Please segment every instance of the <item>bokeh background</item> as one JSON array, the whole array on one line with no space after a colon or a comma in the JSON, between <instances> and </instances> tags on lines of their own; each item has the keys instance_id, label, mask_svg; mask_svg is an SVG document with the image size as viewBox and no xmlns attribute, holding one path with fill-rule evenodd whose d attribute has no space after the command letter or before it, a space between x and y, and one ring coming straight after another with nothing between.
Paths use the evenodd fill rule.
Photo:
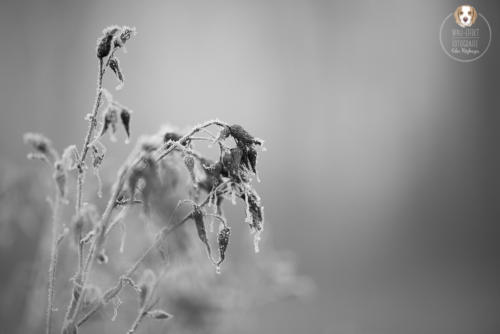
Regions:
<instances>
[{"instance_id":1,"label":"bokeh background","mask_svg":"<svg viewBox=\"0 0 500 334\"><path fill-rule=\"evenodd\" d=\"M263 304L248 312L254 320L231 332L252 333L390 334L409 333L497 333L500 329L500 169L499 46L496 33L500 24L500 3L489 1L470 2L489 20L493 33L491 48L479 61L465 64L449 59L440 48L438 34L441 21L461 3L456 1L112 1L1 1L0 10L0 155L2 200L0 250L1 333L15 333L29 305L21 291L29 291L29 284L13 293L14 278L34 267L37 241L49 215L42 192L37 191L50 175L35 163L24 160L28 149L22 145L22 133L30 130L49 134L59 149L82 140L87 125L82 119L92 106L96 77L95 42L103 27L112 24L136 25L138 33L121 59L126 78L125 89L114 93L116 98L133 110L133 142L140 133L155 133L161 124L168 123L184 127L215 117L244 125L252 134L265 139L267 149L260 161L261 184L257 185L264 201L268 232L257 260L271 248L293 254L298 274L309 277L316 288L306 299L287 299ZM109 177L124 158L129 147L112 143L114 154L105 167ZM23 198L21 207L12 214L8 209L16 198ZM104 84L111 89L117 84L110 76ZM47 215L33 215L34 205ZM34 184L25 181L37 173Z\"/></svg>"}]
</instances>

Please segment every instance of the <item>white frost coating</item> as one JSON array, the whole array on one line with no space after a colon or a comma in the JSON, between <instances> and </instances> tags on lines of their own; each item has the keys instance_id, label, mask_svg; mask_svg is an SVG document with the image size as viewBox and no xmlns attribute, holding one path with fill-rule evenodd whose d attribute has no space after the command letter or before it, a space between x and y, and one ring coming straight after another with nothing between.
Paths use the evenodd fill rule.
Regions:
<instances>
[{"instance_id":1,"label":"white frost coating","mask_svg":"<svg viewBox=\"0 0 500 334\"><path fill-rule=\"evenodd\" d=\"M124 248L126 236L126 227L124 223L122 222L120 222L121 230L122 228L122 233L120 242L120 246L119 250L121 254L122 253L124 252Z\"/></svg>"},{"instance_id":2,"label":"white frost coating","mask_svg":"<svg viewBox=\"0 0 500 334\"><path fill-rule=\"evenodd\" d=\"M232 205L236 205L236 193L234 189L233 189L231 193L231 201Z\"/></svg>"},{"instance_id":3,"label":"white frost coating","mask_svg":"<svg viewBox=\"0 0 500 334\"><path fill-rule=\"evenodd\" d=\"M259 253L260 251L259 244L261 240L261 234L262 230L258 231L256 229L254 236L254 249L255 253Z\"/></svg>"},{"instance_id":4,"label":"white frost coating","mask_svg":"<svg viewBox=\"0 0 500 334\"><path fill-rule=\"evenodd\" d=\"M98 168L94 168L94 175L96 176L98 188L97 190L97 194L98 198L102 198L103 194L102 190L103 186L101 177L100 176L99 170Z\"/></svg>"}]
</instances>

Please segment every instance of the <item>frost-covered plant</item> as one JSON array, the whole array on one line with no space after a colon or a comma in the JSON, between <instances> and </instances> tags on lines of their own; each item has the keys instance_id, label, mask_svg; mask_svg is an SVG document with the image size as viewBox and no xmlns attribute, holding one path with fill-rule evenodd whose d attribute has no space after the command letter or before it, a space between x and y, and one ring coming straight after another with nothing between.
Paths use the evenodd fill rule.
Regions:
<instances>
[{"instance_id":1,"label":"frost-covered plant","mask_svg":"<svg viewBox=\"0 0 500 334\"><path fill-rule=\"evenodd\" d=\"M52 235L46 319L46 333L51 333L54 304L55 282L59 246L69 235L76 246L78 261L76 272L72 278L72 291L62 326L62 333L73 334L106 304L119 302L118 296L124 287L128 285L137 291L138 301L137 315L128 332L133 333L146 318L165 320L171 318L170 314L157 307L160 298L156 292L160 279L165 273L165 267L157 273L150 269L145 269L136 282L136 273L145 259L154 249L163 257L167 257L161 245L166 237L185 222L193 221L199 238L206 250L207 255L218 273L226 255L231 233L231 229L222 210L223 200L228 199L234 203L239 199L246 207L246 220L254 236L255 251L257 251L264 220L261 199L252 185L252 178L257 176L257 163L258 149L264 143L251 135L240 125L230 125L218 120L207 121L194 127L185 134L169 131L148 140L141 140L119 169L103 214L99 214L95 206L83 201L86 172L91 168L99 183L98 197L102 197L99 171L108 152L101 140L102 135L109 134L115 140L118 127L123 127L128 143L131 127L131 110L119 103L102 85L106 70L110 68L120 82L117 89L121 89L125 81L116 53L135 35L135 28L112 26L103 30L103 34L98 40L96 51L99 65L96 97L92 112L85 118L90 123L80 151L75 145L70 145L60 154L49 139L42 135L33 133L26 133L23 140L34 149L29 158L45 161L52 167L55 190L51 205L53 214ZM114 285L103 292L89 282L94 263L107 263L109 259L105 252L107 240L116 225L124 228L123 220L132 205L142 205L144 217L151 217L152 213L166 187L162 171L174 162L184 166L190 176L189 197L179 202L171 216L171 221L157 232L153 242L128 270L122 273ZM220 222L217 235L218 256L214 255L205 223L207 219ZM207 158L195 149L195 142L206 142L217 147L219 158L215 160ZM75 211L70 225L61 220L62 207L71 200L75 201ZM76 178L76 189L73 197L68 192L68 180L73 174ZM182 206L188 206L190 211L182 218L174 221L175 213ZM123 252L124 238L119 249Z\"/></svg>"}]
</instances>

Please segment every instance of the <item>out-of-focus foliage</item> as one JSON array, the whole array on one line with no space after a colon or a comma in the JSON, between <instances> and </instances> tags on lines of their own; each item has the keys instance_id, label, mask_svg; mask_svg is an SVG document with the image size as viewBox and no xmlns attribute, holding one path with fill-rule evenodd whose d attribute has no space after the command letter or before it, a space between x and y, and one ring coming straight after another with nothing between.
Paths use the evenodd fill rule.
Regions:
<instances>
[{"instance_id":1,"label":"out-of-focus foliage","mask_svg":"<svg viewBox=\"0 0 500 334\"><path fill-rule=\"evenodd\" d=\"M264 243L265 250L257 256L234 241L228 245L231 249L221 274L216 274L213 264L207 260L204 245L199 241L194 224L188 223L164 241L159 249L146 259L134 280L140 281L140 274L149 267L156 272L166 269L155 292L159 298L157 307L174 315L168 322L149 320L138 329L137 333L155 332L166 329L176 333L223 333L241 329L255 320L252 315L252 309L264 303L274 302L289 296L302 296L310 291L311 285L308 279L296 275L292 259L287 256L273 250ZM38 333L43 326L43 316L46 299L46 271L48 260L49 234L46 230L49 215L49 205L43 199L43 182L37 177L19 177L14 174L4 178L2 185L1 213L2 217L2 249L7 250L23 249L20 253L2 252L3 263L9 263L15 272L5 273L0 278L9 280L6 287L2 313L7 319L15 311L18 320L7 328L17 329L19 333ZM184 161L174 156L162 162L160 170L163 187L156 192L152 203L152 212L147 218L140 207L133 207L124 221L126 228L124 253L119 253L123 230L117 227L110 236L106 248L106 254L111 260L96 266L91 287L98 295L110 287L118 277L152 241L154 232L166 224L179 200L189 195L187 189L191 179L188 171L180 164ZM110 333L123 333L128 329L137 309L137 294L130 288L126 288L121 296L105 307L80 329L79 333L92 333L104 330ZM69 298L70 280L76 265L75 245L72 238L65 238L61 245L56 284L56 311L54 317L56 323L62 321L65 301ZM215 246L217 241L217 220L213 224L207 216L207 236L211 244ZM230 221L237 230L249 229L246 223L237 221ZM95 194L91 201L103 206ZM109 182L104 181L104 192L109 191ZM175 216L180 217L185 213L182 209ZM25 257L23 261L18 260L21 252ZM71 213L67 212L65 219L70 220ZM241 254L232 257L233 252ZM12 261L6 259L9 253Z\"/></svg>"}]
</instances>

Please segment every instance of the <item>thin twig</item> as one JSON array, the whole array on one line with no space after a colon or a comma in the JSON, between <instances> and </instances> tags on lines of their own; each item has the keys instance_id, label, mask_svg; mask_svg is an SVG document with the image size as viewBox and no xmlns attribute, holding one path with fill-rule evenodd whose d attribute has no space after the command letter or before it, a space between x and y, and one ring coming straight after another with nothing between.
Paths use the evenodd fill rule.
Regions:
<instances>
[{"instance_id":1,"label":"thin twig","mask_svg":"<svg viewBox=\"0 0 500 334\"><path fill-rule=\"evenodd\" d=\"M76 212L79 213L82 205L82 194L85 175L84 169L86 156L90 147L90 143L97 139L96 137L93 141L94 132L98 125L97 119L99 107L100 107L103 93L103 89L102 84L104 75L115 52L117 49L115 46L108 57L106 64L105 65L102 58L99 59L99 66L96 96L92 113L89 119L89 127L79 156L80 158L78 164L78 172L76 196Z\"/></svg>"},{"instance_id":2,"label":"thin twig","mask_svg":"<svg viewBox=\"0 0 500 334\"><path fill-rule=\"evenodd\" d=\"M139 308L138 314L131 327L127 332L127 334L133 334L137 329L144 317L146 316L147 312L144 311L144 307L140 309Z\"/></svg>"},{"instance_id":3,"label":"thin twig","mask_svg":"<svg viewBox=\"0 0 500 334\"><path fill-rule=\"evenodd\" d=\"M218 120L211 120L196 126L187 134L185 135L177 141L177 144L183 146L190 138L192 136L203 129L213 125L224 127L228 125ZM169 143L165 143L164 146L157 151L158 155L156 159L158 161L162 159L172 151L176 148L176 145L172 145Z\"/></svg>"},{"instance_id":4,"label":"thin twig","mask_svg":"<svg viewBox=\"0 0 500 334\"><path fill-rule=\"evenodd\" d=\"M140 265L144 260L158 245L162 241L171 233L191 218L191 213L189 213L181 220L175 224L170 226L166 226L157 232L155 236L155 240L141 255L134 263L119 279L117 283L111 288L107 290L104 296L110 295L109 292L113 291L123 286L123 281L131 278ZM114 296L109 298L105 298L77 322L77 326L80 327L84 323L94 314L98 311L98 309L108 303Z\"/></svg>"},{"instance_id":5,"label":"thin twig","mask_svg":"<svg viewBox=\"0 0 500 334\"><path fill-rule=\"evenodd\" d=\"M60 210L61 199L60 194L58 189L56 189L55 198L52 209L53 210L52 233L52 239L50 263L49 268L48 291L48 298L46 314L46 334L51 334L52 320L51 322L54 301L55 283L56 270L58 259L58 252L57 248L58 240L58 230Z\"/></svg>"},{"instance_id":6,"label":"thin twig","mask_svg":"<svg viewBox=\"0 0 500 334\"><path fill-rule=\"evenodd\" d=\"M83 146L79 155L80 159L77 165L78 169L77 187L76 194L76 210L77 214L79 213L82 205L82 192L84 180L84 169L85 159L88 152L90 142L93 136L94 131L97 126L97 116L102 96L102 83L105 70L102 57L99 60L99 65L96 96L92 113L89 120L89 125L87 133L85 137Z\"/></svg>"}]
</instances>

